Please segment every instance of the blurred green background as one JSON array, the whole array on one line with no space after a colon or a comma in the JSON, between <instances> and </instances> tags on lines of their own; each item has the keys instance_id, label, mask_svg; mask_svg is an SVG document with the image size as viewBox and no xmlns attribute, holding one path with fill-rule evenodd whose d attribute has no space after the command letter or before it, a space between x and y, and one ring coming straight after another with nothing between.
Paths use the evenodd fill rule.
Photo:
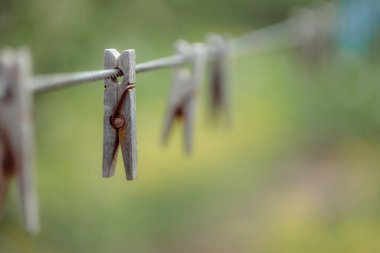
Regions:
<instances>
[{"instance_id":1,"label":"blurred green background","mask_svg":"<svg viewBox=\"0 0 380 253\"><path fill-rule=\"evenodd\" d=\"M0 253L46 252L184 252L380 252L380 155L380 112L379 63L374 56L368 61L351 62L335 56L326 64L309 72L293 49L260 54L247 54L234 60L232 92L233 98L233 125L232 129L208 124L206 91L199 97L194 154L189 157L183 156L181 126L177 125L167 148L159 145L171 75L170 69L140 74L137 78L137 106L139 178L131 183L126 181L120 157L115 178L101 179L103 101L103 83L99 82L42 94L35 97L36 165L42 232L36 237L27 236L22 229L18 192L14 184L8 197L4 216L0 223ZM136 49L138 63L172 54L173 42L179 38L202 42L208 32L215 32L235 36L283 20L294 6L309 4L306 0L235 1L163 0L106 1L76 0L55 1L43 0L0 0L0 46L27 46L32 50L35 73L51 73L102 69L104 48ZM208 87L205 77L203 92Z\"/></svg>"}]
</instances>

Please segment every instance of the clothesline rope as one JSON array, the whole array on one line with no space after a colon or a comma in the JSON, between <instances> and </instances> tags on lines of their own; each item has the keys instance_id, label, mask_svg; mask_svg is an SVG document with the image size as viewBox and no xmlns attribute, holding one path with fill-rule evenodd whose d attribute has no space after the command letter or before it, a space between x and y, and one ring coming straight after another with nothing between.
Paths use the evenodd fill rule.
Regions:
<instances>
[{"instance_id":1,"label":"clothesline rope","mask_svg":"<svg viewBox=\"0 0 380 253\"><path fill-rule=\"evenodd\" d=\"M33 84L32 89L36 92L42 92L48 90L61 88L89 82L101 80L106 79L119 77L123 75L121 69L109 69L107 70L89 71L83 72L60 74L44 75L36 76L33 80ZM158 59L142 63L136 65L136 73L140 73L145 72L152 70L179 65L186 63L188 57L184 55L175 55L167 57Z\"/></svg>"},{"instance_id":2,"label":"clothesline rope","mask_svg":"<svg viewBox=\"0 0 380 253\"><path fill-rule=\"evenodd\" d=\"M122 76L121 70L117 69L107 69L109 70L88 71L72 73L42 75L38 75L33 78L32 86L32 90L37 93L81 84L105 79L114 78ZM281 43L281 39L288 37L288 20L247 34L240 37L228 40L229 45L235 50L233 55L237 56L241 54L246 48L252 46L252 44L257 43L258 49L263 51L270 50L274 48L279 48ZM136 65L136 73L141 73L163 68L168 67L173 67L184 64L190 60L190 56L178 54L141 63ZM209 56L212 56L210 47L207 52L208 52ZM275 44L269 43L275 40ZM286 43L281 44L286 47Z\"/></svg>"}]
</instances>

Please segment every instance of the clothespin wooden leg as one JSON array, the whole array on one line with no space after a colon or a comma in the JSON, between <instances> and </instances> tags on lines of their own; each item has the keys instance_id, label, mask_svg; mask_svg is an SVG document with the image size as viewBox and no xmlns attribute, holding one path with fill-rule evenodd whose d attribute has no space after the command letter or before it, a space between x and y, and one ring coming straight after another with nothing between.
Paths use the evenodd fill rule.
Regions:
<instances>
[{"instance_id":1,"label":"clothespin wooden leg","mask_svg":"<svg viewBox=\"0 0 380 253\"><path fill-rule=\"evenodd\" d=\"M122 82L119 88L119 95L126 91L126 95L120 113L124 116L125 120L125 124L119 133L119 140L125 140L121 142L121 146L124 163L125 171L128 180L134 180L137 176L137 139L136 116L136 95L134 86L135 82L135 66L136 56L134 50L124 50L120 56L118 62L118 67L122 70L124 77Z\"/></svg>"},{"instance_id":2,"label":"clothespin wooden leg","mask_svg":"<svg viewBox=\"0 0 380 253\"><path fill-rule=\"evenodd\" d=\"M184 108L184 113L187 117L184 117L184 133L183 131L184 137L184 143L185 153L187 154L191 154L193 149L194 126L195 123L196 101L195 97L192 95L193 96L189 97L186 105Z\"/></svg>"},{"instance_id":3,"label":"clothespin wooden leg","mask_svg":"<svg viewBox=\"0 0 380 253\"><path fill-rule=\"evenodd\" d=\"M6 194L6 189L7 189L6 185L4 172L3 165L0 165L0 221L1 219L3 214L5 198ZM0 163L1 161L1 164L4 159L4 152L5 152L2 144L0 142ZM0 136L1 138L2 140L3 138L3 136ZM0 135L1 135L1 129L0 131ZM0 84L1 86L1 82Z\"/></svg>"},{"instance_id":4,"label":"clothespin wooden leg","mask_svg":"<svg viewBox=\"0 0 380 253\"><path fill-rule=\"evenodd\" d=\"M204 45L200 43L195 43L192 47L193 53L193 57L192 62L193 66L191 78L189 81L190 93L188 97L184 108L186 117L185 116L184 129L184 138L185 150L187 154L191 154L193 147L194 132L196 113L197 97L197 93L202 82L205 66L207 60L207 56L206 49Z\"/></svg>"},{"instance_id":5,"label":"clothespin wooden leg","mask_svg":"<svg viewBox=\"0 0 380 253\"><path fill-rule=\"evenodd\" d=\"M164 125L162 137L162 144L165 145L167 144L170 133L171 128L174 122L176 116L175 113L167 113Z\"/></svg>"},{"instance_id":6,"label":"clothespin wooden leg","mask_svg":"<svg viewBox=\"0 0 380 253\"><path fill-rule=\"evenodd\" d=\"M30 55L28 51L19 51L16 57L15 68L17 75L14 80L18 95L18 102L20 110L19 121L19 135L20 133L17 151L20 155L20 160L15 161L19 170L16 171L18 178L23 210L24 220L26 228L29 233L37 233L39 230L39 220L38 213L37 196L34 177L34 154L33 150L34 144L33 135L32 112L33 95L29 85L30 85L31 67Z\"/></svg>"},{"instance_id":7,"label":"clothespin wooden leg","mask_svg":"<svg viewBox=\"0 0 380 253\"><path fill-rule=\"evenodd\" d=\"M115 79L105 79L104 104L104 110L103 129L104 133L103 140L103 177L111 177L114 175L117 159L118 147L119 149L118 140L118 133L117 129L112 126L111 122L111 118L118 100L118 85L116 77ZM117 67L117 60L120 55L118 51L114 49L106 49L104 53L104 69L112 69Z\"/></svg>"}]
</instances>

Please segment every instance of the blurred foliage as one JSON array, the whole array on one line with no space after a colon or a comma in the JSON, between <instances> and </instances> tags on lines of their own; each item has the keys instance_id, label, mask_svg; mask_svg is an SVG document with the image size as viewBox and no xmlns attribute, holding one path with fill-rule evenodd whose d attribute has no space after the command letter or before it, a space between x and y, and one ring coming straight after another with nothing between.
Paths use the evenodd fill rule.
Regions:
<instances>
[{"instance_id":1,"label":"blurred foliage","mask_svg":"<svg viewBox=\"0 0 380 253\"><path fill-rule=\"evenodd\" d=\"M302 0L286 1L282 0L266 1L248 1L244 0L228 1L198 1L182 0L178 1L168 0L136 0L132 1L112 0L70 0L60 1L38 0L29 1L21 0L1 0L0 5L0 25L1 45L15 46L26 45L31 48L35 57L37 72L62 71L70 71L79 68L99 67L90 63L101 57L99 53L106 47L118 47L123 48L128 44L140 51L139 58L154 57L162 52L171 48L171 42L176 39L183 38L198 40L208 32L234 33L260 25L276 22L287 16L288 11L291 7L310 1ZM166 47L151 47L162 41ZM79 53L83 57L76 57ZM159 49L159 53L153 54Z\"/></svg>"},{"instance_id":2,"label":"blurred foliage","mask_svg":"<svg viewBox=\"0 0 380 253\"><path fill-rule=\"evenodd\" d=\"M137 80L139 177L135 182L125 182L120 156L115 178L101 179L102 116L103 84L99 82L39 95L35 98L36 161L42 230L38 237L28 237L22 230L17 191L13 186L0 228L0 253L40 252L267 252L376 252L380 250L379 210L380 178L378 170L380 145L378 140L379 124L379 64L375 59L369 62L353 61L332 56L329 63L309 71L293 50L243 56L234 61L233 84L233 126L230 130L222 126L209 125L205 97L200 95L194 154L190 157L182 156L181 127L177 126L168 147L163 150L159 145L160 135L171 71L163 70L139 75ZM119 0L96 1L1 0L0 5L0 45L18 46L27 45L32 50L36 73L43 73L102 69L104 48L135 48L139 62L171 54L173 42L179 38L200 41L210 31L235 35L282 20L293 6L309 3L305 0L210 1L168 0L123 1Z\"/></svg>"}]
</instances>

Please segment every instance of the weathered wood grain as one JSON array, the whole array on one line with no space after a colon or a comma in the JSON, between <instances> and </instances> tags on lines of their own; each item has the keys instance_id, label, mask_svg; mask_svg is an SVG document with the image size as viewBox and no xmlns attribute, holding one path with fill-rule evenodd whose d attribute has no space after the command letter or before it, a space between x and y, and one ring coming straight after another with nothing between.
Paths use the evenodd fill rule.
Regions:
<instances>
[{"instance_id":1,"label":"weathered wood grain","mask_svg":"<svg viewBox=\"0 0 380 253\"><path fill-rule=\"evenodd\" d=\"M116 68L120 69L123 74L123 79L120 84L114 79L105 79L104 107L104 114L103 161L103 177L113 177L117 159L118 148L120 143L127 180L134 180L137 176L137 152L136 103L135 88L132 86L135 82L135 64L136 58L134 50L124 50L121 55L114 49L107 49L105 52L105 69Z\"/></svg>"},{"instance_id":2,"label":"weathered wood grain","mask_svg":"<svg viewBox=\"0 0 380 253\"><path fill-rule=\"evenodd\" d=\"M103 170L102 168L103 177L113 177L117 160L118 144L118 134L117 130L111 124L111 117L118 100L118 85L116 77L115 79L105 79L104 104L103 133ZM106 49L104 53L104 69L112 69L117 67L117 60L120 55L118 51L114 49Z\"/></svg>"},{"instance_id":3,"label":"weathered wood grain","mask_svg":"<svg viewBox=\"0 0 380 253\"><path fill-rule=\"evenodd\" d=\"M128 88L128 86L135 83L135 67L136 57L135 50L124 50L118 60L118 66L122 71L124 75L121 83L119 86L119 99L121 99L124 92L127 92L119 112L124 118L125 122L124 126L119 131L119 139L121 143L121 146L127 180L134 180L137 176L137 139L136 116L136 99L135 88Z\"/></svg>"}]
</instances>

